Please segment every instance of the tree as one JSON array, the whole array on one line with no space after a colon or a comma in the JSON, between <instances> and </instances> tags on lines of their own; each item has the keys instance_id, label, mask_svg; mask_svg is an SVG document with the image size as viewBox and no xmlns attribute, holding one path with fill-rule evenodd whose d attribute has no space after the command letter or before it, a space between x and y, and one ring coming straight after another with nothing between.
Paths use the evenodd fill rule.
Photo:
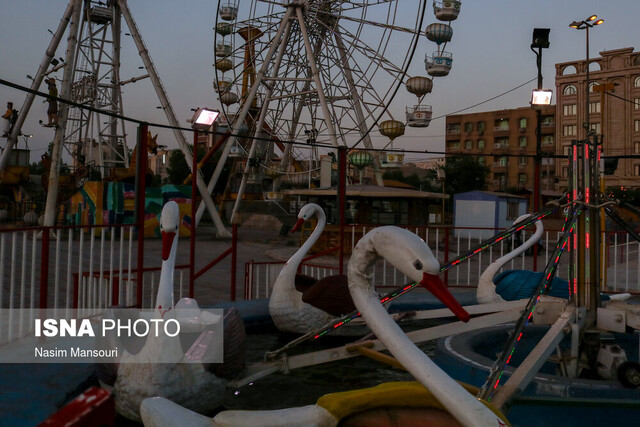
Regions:
<instances>
[{"instance_id":1,"label":"tree","mask_svg":"<svg viewBox=\"0 0 640 427\"><path fill-rule=\"evenodd\" d=\"M189 176L190 172L190 167L187 163L184 155L181 150L177 149L171 151L169 158L169 163L167 167L167 183L177 185L183 184L184 180Z\"/></svg>"},{"instance_id":2,"label":"tree","mask_svg":"<svg viewBox=\"0 0 640 427\"><path fill-rule=\"evenodd\" d=\"M191 165L187 164L185 157L181 150L175 150L172 151L169 157L169 163L167 169L168 176L165 183L177 185L182 185L187 178L191 173ZM221 155L218 151L206 162L200 168L203 179L208 183L213 175L216 165ZM223 193L231 169L231 165L227 164L223 169L216 185L212 193ZM205 155L205 150L198 150L198 159L203 159Z\"/></svg>"},{"instance_id":3,"label":"tree","mask_svg":"<svg viewBox=\"0 0 640 427\"><path fill-rule=\"evenodd\" d=\"M446 159L445 165L441 167L445 173L445 191L452 196L455 194L465 192L477 190L486 190L488 186L488 178L490 173L490 169L486 165L481 163L475 158L471 156L463 156L459 157L450 157Z\"/></svg>"}]
</instances>

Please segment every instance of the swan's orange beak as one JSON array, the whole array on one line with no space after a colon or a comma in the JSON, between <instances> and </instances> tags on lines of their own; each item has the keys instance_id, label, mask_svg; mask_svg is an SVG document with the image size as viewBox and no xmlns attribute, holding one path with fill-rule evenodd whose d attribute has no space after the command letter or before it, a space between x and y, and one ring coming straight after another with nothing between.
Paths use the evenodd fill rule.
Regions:
<instances>
[{"instance_id":1,"label":"swan's orange beak","mask_svg":"<svg viewBox=\"0 0 640 427\"><path fill-rule=\"evenodd\" d=\"M294 226L292 227L291 232L292 233L294 233L299 230L302 225L304 224L305 220L301 218L299 218Z\"/></svg>"},{"instance_id":2,"label":"swan's orange beak","mask_svg":"<svg viewBox=\"0 0 640 427\"><path fill-rule=\"evenodd\" d=\"M423 278L420 284L436 297L448 308L455 314L458 319L464 322L468 322L470 318L469 314L459 303L453 296L442 281L439 275L434 275L426 273L423 273Z\"/></svg>"},{"instance_id":3,"label":"swan's orange beak","mask_svg":"<svg viewBox=\"0 0 640 427\"><path fill-rule=\"evenodd\" d=\"M161 231L163 245L162 250L162 261L166 261L169 257L174 239L177 233L173 232Z\"/></svg>"}]
</instances>

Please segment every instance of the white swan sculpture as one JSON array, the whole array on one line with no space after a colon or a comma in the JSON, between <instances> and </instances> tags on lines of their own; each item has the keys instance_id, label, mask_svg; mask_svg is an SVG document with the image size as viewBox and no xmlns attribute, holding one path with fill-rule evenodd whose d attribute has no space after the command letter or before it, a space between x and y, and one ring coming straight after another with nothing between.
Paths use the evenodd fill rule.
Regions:
<instances>
[{"instance_id":1,"label":"white swan sculpture","mask_svg":"<svg viewBox=\"0 0 640 427\"><path fill-rule=\"evenodd\" d=\"M296 274L301 262L309 250L316 242L322 233L326 222L326 216L321 207L312 203L302 207L298 215L298 220L291 232L297 231L305 221L317 216L317 224L313 232L305 242L286 263L275 281L269 303L269 312L274 323L280 331L303 334L321 327L338 315L349 313L355 309L348 290L347 279L345 275L334 275L319 280Z\"/></svg>"},{"instance_id":2,"label":"white swan sculpture","mask_svg":"<svg viewBox=\"0 0 640 427\"><path fill-rule=\"evenodd\" d=\"M113 386L117 411L127 418L140 421L140 404L144 398L155 396L163 396L199 412L211 411L221 403L225 395L226 381L210 372L211 368L220 370L220 365L205 365L201 363L187 363L185 351L181 342L181 334L174 337L150 334L140 351L135 354L124 351L121 357ZM178 239L175 237L179 227L179 208L176 202L170 201L163 207L160 224L163 239L162 266L155 308L151 318L164 320L177 319L181 326L181 331L189 329L198 332L207 327L223 321L222 317L206 311L201 311L194 299L183 298L173 308L173 276L175 265ZM230 324L234 322L233 317L228 319ZM244 328L240 334L244 339Z\"/></svg>"},{"instance_id":3,"label":"white swan sculpture","mask_svg":"<svg viewBox=\"0 0 640 427\"><path fill-rule=\"evenodd\" d=\"M462 320L468 320L469 316L451 295L439 278L439 264L426 244L417 235L394 226L383 226L370 231L357 244L350 259L348 272L350 289L355 303L368 325L393 354L440 403L447 413L464 426L506 426L503 417L473 396L438 367L410 340L388 314L380 302L371 283L372 269L379 257L383 257L412 280L419 282L434 294ZM194 413L162 398L145 399L140 407L145 426L175 426L188 424L192 426L243 426L247 425L280 426L306 425L313 426L335 426L343 417L345 408L340 408L341 399L333 399L330 405L322 397L315 405L271 411L223 411L211 419ZM371 407L364 403L365 397L360 397L359 410ZM441 425L453 425L454 421L449 417L449 422Z\"/></svg>"},{"instance_id":4,"label":"white swan sculpture","mask_svg":"<svg viewBox=\"0 0 640 427\"><path fill-rule=\"evenodd\" d=\"M524 252L538 242L544 231L542 223L539 219L535 224L536 231L521 245L499 258L489 265L479 278L476 296L477 302L481 304L503 302L507 300L516 300L531 297L538 285L543 273L524 270L507 270L495 276L504 265ZM568 298L568 284L566 280L554 277L549 295L561 298ZM532 215L526 214L516 219L515 224Z\"/></svg>"}]
</instances>

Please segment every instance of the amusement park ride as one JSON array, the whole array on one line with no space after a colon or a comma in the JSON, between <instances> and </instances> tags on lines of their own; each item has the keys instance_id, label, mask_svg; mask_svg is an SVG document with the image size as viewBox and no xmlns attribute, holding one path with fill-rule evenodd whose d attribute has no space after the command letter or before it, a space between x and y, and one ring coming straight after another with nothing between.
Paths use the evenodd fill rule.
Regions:
<instances>
[{"instance_id":1,"label":"amusement park ride","mask_svg":"<svg viewBox=\"0 0 640 427\"><path fill-rule=\"evenodd\" d=\"M584 140L573 142L568 160L569 174L568 191L563 197L441 267L425 243L411 232L394 227L380 227L363 237L351 258L349 280L357 309L265 355L265 361L250 366L232 386L244 386L272 373L368 354L379 360L390 360L378 351L388 348L407 369L438 397L447 410L466 425L505 425L438 368L413 344L511 322L516 322L477 396L505 411L536 377L542 365L557 351L562 366L548 390L559 394L574 388L585 366L595 366L620 378L620 383L607 382L607 390L640 387L640 365L626 360L608 341L610 336L640 329L637 309L623 301L601 302L603 259L598 242L601 234L599 217L605 213L625 227L610 208L615 205L632 208L605 197L599 190L602 145L596 136L587 134ZM382 185L380 168L401 165L403 156L393 149L394 139L403 135L406 125L423 129L431 123L432 107L421 103L434 85L429 77L407 75L421 36L427 1L302 1L223 0L219 5L215 28L215 89L222 104L222 153L208 187L198 175L198 187L217 227L223 227L210 195L229 157L240 163L242 172L231 220L233 224L250 179L263 184L262 174L284 183L293 174L311 173L313 158L305 171L301 160L314 142L328 150L363 145L363 149L351 153L350 162L360 170L372 164L377 184ZM45 225L51 225L56 199L61 152L64 147L77 161L81 155L97 159L100 166L129 165L122 122L110 114L105 127L97 114L105 111L122 116L119 73L120 19L124 17L149 74L137 78L150 78L188 163L193 160L163 87L125 0L107 2L71 0L31 87L37 90L48 70L58 44L70 21L68 44L64 72L60 98L74 101L74 109L62 104L54 142ZM379 323L387 314L382 305L406 293L429 279L437 283L441 274L557 210L564 210L564 228L532 296L522 301L468 307L472 317L456 304L422 318L451 317L452 311L469 323L455 322L406 334L390 322ZM447 76L452 64L452 55L444 50L452 35L451 22L459 16L461 1L433 2L437 22L426 26L426 37L437 44L437 51L425 57L426 72L432 77ZM304 340L315 340L361 316L361 311L378 338L347 346L288 356L285 352ZM413 282L382 296L366 291L364 279L373 280L371 260L384 254L400 265ZM156 411L156 425L183 425L186 418L210 426L210 421L160 399L147 401L149 414ZM503 384L503 375L530 322L546 326L545 334ZM563 255L568 258L569 298L563 301L546 295ZM396 120L389 109L401 84L418 97L417 104L405 108L405 122ZM30 92L0 160L0 172L5 167L35 95ZM375 129L389 139L387 152L375 156L371 134ZM609 402L599 394L600 387L591 385L583 392L606 409ZM257 414L278 419L288 410ZM487 418L474 420L473 405ZM634 230L625 228L637 241L640 237ZM248 415L229 410L228 417ZM253 425L264 421L253 414ZM177 417L166 420L164 410ZM109 57L103 46L113 46ZM363 308L377 307L367 314ZM633 392L621 395L638 397ZM567 404L559 399L552 404Z\"/></svg>"},{"instance_id":2,"label":"amusement park ride","mask_svg":"<svg viewBox=\"0 0 640 427\"><path fill-rule=\"evenodd\" d=\"M188 163L191 164L191 153L186 139L180 128L178 120L126 1L70 0L36 73L32 80L31 91L27 96L0 159L0 172L5 169L37 92L46 76L62 68L63 74L59 100L69 100L73 103L61 102L53 142L44 224L49 226L54 225L58 195L60 168L63 150L71 157L76 167L93 161L103 178L108 178L111 168L129 168L130 162L122 117L122 86L146 78L150 79L165 115L172 128L178 144ZM148 73L122 81L120 75L120 58L122 23L123 17ZM198 174L197 184L203 200L220 236L228 236L202 177ZM62 62L54 58L58 46L66 33L67 37L66 54Z\"/></svg>"},{"instance_id":3,"label":"amusement park ride","mask_svg":"<svg viewBox=\"0 0 640 427\"><path fill-rule=\"evenodd\" d=\"M361 144L363 149L374 149L372 133L377 125L379 133L388 138L391 151L394 139L404 134L405 122L394 119L390 104L404 81L408 91L418 96L418 105L406 108L406 125L425 128L431 121L431 106L420 103L433 86L432 80L424 76L409 77L409 67L421 39L427 1L405 3L395 2L267 2L255 1L220 2L215 29L215 58L216 75L214 86L222 105L224 129L229 135L208 189L213 188L227 159L231 156L244 165L232 216L237 215L248 181L268 175L281 184L300 174L310 173L299 166L314 167L318 160L299 161L310 153L308 141L327 147L355 147ZM452 35L451 24L460 11L460 1L434 2L434 13L439 22L427 26L427 38L437 43L437 52L427 57L426 70L430 76L446 76L451 66L451 54L443 50ZM401 152L389 151L374 155L359 155L353 165L359 169L372 165L376 184L383 185L380 167L400 167L404 156Z\"/></svg>"}]
</instances>

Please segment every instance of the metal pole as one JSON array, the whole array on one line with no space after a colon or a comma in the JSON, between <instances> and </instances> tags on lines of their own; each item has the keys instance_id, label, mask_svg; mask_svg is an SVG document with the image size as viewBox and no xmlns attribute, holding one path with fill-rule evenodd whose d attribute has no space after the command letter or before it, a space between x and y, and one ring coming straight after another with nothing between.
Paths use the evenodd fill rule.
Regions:
<instances>
[{"instance_id":1,"label":"metal pole","mask_svg":"<svg viewBox=\"0 0 640 427\"><path fill-rule=\"evenodd\" d=\"M191 212L190 235L190 251L189 274L189 298L195 298L195 249L196 227L196 209L197 187L197 177L196 173L192 173L191 186L192 186L191 199ZM198 132L194 129L193 136L193 144L192 167L192 171L197 171L197 150Z\"/></svg>"},{"instance_id":2,"label":"metal pole","mask_svg":"<svg viewBox=\"0 0 640 427\"><path fill-rule=\"evenodd\" d=\"M231 260L231 273L230 296L230 301L236 301L236 278L237 256L237 251L238 229L238 225L233 223L232 228L232 237Z\"/></svg>"},{"instance_id":3,"label":"metal pole","mask_svg":"<svg viewBox=\"0 0 640 427\"><path fill-rule=\"evenodd\" d=\"M144 230L146 178L147 146L148 124L141 124L138 128L138 147L136 163L136 205L137 243L137 271L136 308L142 308L144 263Z\"/></svg>"},{"instance_id":4,"label":"metal pole","mask_svg":"<svg viewBox=\"0 0 640 427\"><path fill-rule=\"evenodd\" d=\"M339 227L340 242L339 251L339 274L344 274L344 236L345 220L346 198L346 171L347 151L346 147L338 147L338 154L339 157L338 162L339 171L338 192Z\"/></svg>"},{"instance_id":5,"label":"metal pole","mask_svg":"<svg viewBox=\"0 0 640 427\"><path fill-rule=\"evenodd\" d=\"M48 290L50 247L49 249L50 236L48 227L45 227L43 234L42 232L41 251L41 258L40 289L40 302L39 307L43 309L47 308ZM57 301L54 301L54 307L56 307Z\"/></svg>"},{"instance_id":6,"label":"metal pole","mask_svg":"<svg viewBox=\"0 0 640 427\"><path fill-rule=\"evenodd\" d=\"M64 133L69 110L69 106L65 103L61 103L53 143L51 157L51 164L49 174L47 190L47 195L45 207L44 226L53 226L56 222L58 189L59 183L59 172ZM75 53L80 25L81 5L78 0L74 5L67 43L67 48L65 56L65 66L63 74L63 79L60 96L64 99L70 99L71 87L73 75L73 66Z\"/></svg>"},{"instance_id":7,"label":"metal pole","mask_svg":"<svg viewBox=\"0 0 640 427\"><path fill-rule=\"evenodd\" d=\"M541 133L541 106L538 106L536 110L536 151L535 156L534 179L533 210L533 212L538 212L540 209L540 201L541 197L540 192L541 158L542 160L541 145L542 138ZM543 85L542 66L542 47L539 47L536 56L537 69L538 73L537 84L537 89L542 89ZM533 270L537 272L538 246L537 241L533 247Z\"/></svg>"}]
</instances>

